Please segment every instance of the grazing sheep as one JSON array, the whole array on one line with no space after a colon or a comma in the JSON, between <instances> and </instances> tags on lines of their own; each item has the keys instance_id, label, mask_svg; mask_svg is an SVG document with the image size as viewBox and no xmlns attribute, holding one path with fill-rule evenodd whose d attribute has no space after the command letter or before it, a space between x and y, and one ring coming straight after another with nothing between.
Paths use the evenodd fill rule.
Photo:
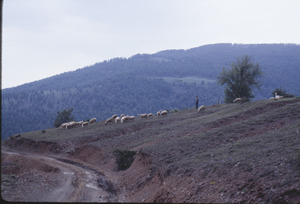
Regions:
<instances>
[{"instance_id":1,"label":"grazing sheep","mask_svg":"<svg viewBox=\"0 0 300 204\"><path fill-rule=\"evenodd\" d=\"M147 118L147 115L149 114L137 114L142 118Z\"/></svg>"},{"instance_id":2,"label":"grazing sheep","mask_svg":"<svg viewBox=\"0 0 300 204\"><path fill-rule=\"evenodd\" d=\"M283 98L283 96L277 95L277 91L275 94L275 98L273 99L277 100Z\"/></svg>"},{"instance_id":3,"label":"grazing sheep","mask_svg":"<svg viewBox=\"0 0 300 204\"><path fill-rule=\"evenodd\" d=\"M124 123L128 118L128 116L123 116L121 119L121 123Z\"/></svg>"},{"instance_id":4,"label":"grazing sheep","mask_svg":"<svg viewBox=\"0 0 300 204\"><path fill-rule=\"evenodd\" d=\"M79 122L73 121L69 122L67 122L60 125L59 128L60 129L70 129L76 127L83 126L83 123L87 123L89 122L77 121Z\"/></svg>"},{"instance_id":5,"label":"grazing sheep","mask_svg":"<svg viewBox=\"0 0 300 204\"><path fill-rule=\"evenodd\" d=\"M109 122L113 122L114 120L114 118L112 117L108 119L107 119L105 123L106 126Z\"/></svg>"},{"instance_id":6,"label":"grazing sheep","mask_svg":"<svg viewBox=\"0 0 300 204\"><path fill-rule=\"evenodd\" d=\"M72 121L67 124L66 129L70 129L76 126L76 122L74 121Z\"/></svg>"},{"instance_id":7,"label":"grazing sheep","mask_svg":"<svg viewBox=\"0 0 300 204\"><path fill-rule=\"evenodd\" d=\"M66 129L66 127L68 123L64 123L60 125L59 128L60 129Z\"/></svg>"},{"instance_id":8,"label":"grazing sheep","mask_svg":"<svg viewBox=\"0 0 300 204\"><path fill-rule=\"evenodd\" d=\"M76 122L75 126L77 127L82 126L83 121L80 121Z\"/></svg>"},{"instance_id":9,"label":"grazing sheep","mask_svg":"<svg viewBox=\"0 0 300 204\"><path fill-rule=\"evenodd\" d=\"M115 123L117 123L122 119L120 117L116 117L115 119Z\"/></svg>"},{"instance_id":10,"label":"grazing sheep","mask_svg":"<svg viewBox=\"0 0 300 204\"><path fill-rule=\"evenodd\" d=\"M120 118L120 123L124 123L125 119L125 116L124 116Z\"/></svg>"},{"instance_id":11,"label":"grazing sheep","mask_svg":"<svg viewBox=\"0 0 300 204\"><path fill-rule=\"evenodd\" d=\"M124 123L125 121L134 120L135 118L135 116L130 116L126 115L128 116L123 116L121 119L121 123Z\"/></svg>"},{"instance_id":12,"label":"grazing sheep","mask_svg":"<svg viewBox=\"0 0 300 204\"><path fill-rule=\"evenodd\" d=\"M198 112L199 112L205 109L205 106L203 105L201 105L198 109L197 113Z\"/></svg>"},{"instance_id":13,"label":"grazing sheep","mask_svg":"<svg viewBox=\"0 0 300 204\"><path fill-rule=\"evenodd\" d=\"M127 116L128 118L128 120L134 120L135 118L135 116Z\"/></svg>"},{"instance_id":14,"label":"grazing sheep","mask_svg":"<svg viewBox=\"0 0 300 204\"><path fill-rule=\"evenodd\" d=\"M234 103L241 102L244 100L241 98L237 98L233 100Z\"/></svg>"},{"instance_id":15,"label":"grazing sheep","mask_svg":"<svg viewBox=\"0 0 300 204\"><path fill-rule=\"evenodd\" d=\"M89 122L83 122L82 125L83 126L81 127L88 126Z\"/></svg>"},{"instance_id":16,"label":"grazing sheep","mask_svg":"<svg viewBox=\"0 0 300 204\"><path fill-rule=\"evenodd\" d=\"M163 115L167 115L168 114L167 110L163 110L165 111L161 111L160 115L163 116Z\"/></svg>"},{"instance_id":17,"label":"grazing sheep","mask_svg":"<svg viewBox=\"0 0 300 204\"><path fill-rule=\"evenodd\" d=\"M96 122L96 118L92 118L89 122L92 123Z\"/></svg>"},{"instance_id":18,"label":"grazing sheep","mask_svg":"<svg viewBox=\"0 0 300 204\"><path fill-rule=\"evenodd\" d=\"M276 100L284 98L283 96L277 95L277 91L275 94L275 97L270 97L269 100Z\"/></svg>"},{"instance_id":19,"label":"grazing sheep","mask_svg":"<svg viewBox=\"0 0 300 204\"><path fill-rule=\"evenodd\" d=\"M72 121L73 122L67 122L60 125L59 129L69 129L75 126L76 122Z\"/></svg>"},{"instance_id":20,"label":"grazing sheep","mask_svg":"<svg viewBox=\"0 0 300 204\"><path fill-rule=\"evenodd\" d=\"M154 116L152 115L154 114L151 113L147 114L147 118Z\"/></svg>"},{"instance_id":21,"label":"grazing sheep","mask_svg":"<svg viewBox=\"0 0 300 204\"><path fill-rule=\"evenodd\" d=\"M161 110L160 110L155 114L158 116L160 116L161 112Z\"/></svg>"}]
</instances>

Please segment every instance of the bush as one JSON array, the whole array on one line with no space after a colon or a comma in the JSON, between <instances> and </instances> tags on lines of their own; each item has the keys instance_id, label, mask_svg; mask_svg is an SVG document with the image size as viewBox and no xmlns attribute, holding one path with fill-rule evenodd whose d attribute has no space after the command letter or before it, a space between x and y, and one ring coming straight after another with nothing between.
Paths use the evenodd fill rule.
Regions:
<instances>
[{"instance_id":1,"label":"bush","mask_svg":"<svg viewBox=\"0 0 300 204\"><path fill-rule=\"evenodd\" d=\"M73 108L71 108L67 110L63 110L62 112L57 112L57 116L54 122L54 127L58 128L61 124L72 121L73 119L74 121L74 116L72 114Z\"/></svg>"},{"instance_id":2,"label":"bush","mask_svg":"<svg viewBox=\"0 0 300 204\"><path fill-rule=\"evenodd\" d=\"M135 151L123 150L116 149L115 151L114 149L113 155L114 155L116 159L116 163L118 166L118 170L125 170L129 168L134 160L134 155L135 157L136 153Z\"/></svg>"},{"instance_id":3,"label":"bush","mask_svg":"<svg viewBox=\"0 0 300 204\"><path fill-rule=\"evenodd\" d=\"M285 98L295 97L294 96L294 95L286 93L287 92L281 89L277 88L273 91L272 90L272 94L275 98L275 93L277 93L277 95L282 96Z\"/></svg>"}]
</instances>

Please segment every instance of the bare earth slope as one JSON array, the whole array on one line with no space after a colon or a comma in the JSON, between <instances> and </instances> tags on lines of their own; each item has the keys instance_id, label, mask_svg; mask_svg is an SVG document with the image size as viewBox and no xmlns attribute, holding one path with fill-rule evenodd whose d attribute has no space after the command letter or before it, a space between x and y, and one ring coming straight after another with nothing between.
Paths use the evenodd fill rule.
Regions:
<instances>
[{"instance_id":1,"label":"bare earth slope","mask_svg":"<svg viewBox=\"0 0 300 204\"><path fill-rule=\"evenodd\" d=\"M197 113L195 109L184 110L162 117L140 118L121 124L114 124L104 125L104 120L85 127L80 127L67 130L49 129L44 133L40 131L25 133L11 137L2 143L1 166L1 194L3 199L10 201L87 201L101 202L105 201L134 202L278 202L300 203L300 98L290 98L276 101L262 101L240 104L225 104L206 107L203 112ZM115 149L136 151L137 153L131 166L126 170L118 172L113 153Z\"/></svg>"}]
</instances>

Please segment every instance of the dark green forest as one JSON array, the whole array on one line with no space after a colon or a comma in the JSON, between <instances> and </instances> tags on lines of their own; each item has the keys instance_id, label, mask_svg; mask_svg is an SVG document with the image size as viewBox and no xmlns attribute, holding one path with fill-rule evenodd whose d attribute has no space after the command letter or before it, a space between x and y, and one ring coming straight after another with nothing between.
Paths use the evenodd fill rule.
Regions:
<instances>
[{"instance_id":1,"label":"dark green forest","mask_svg":"<svg viewBox=\"0 0 300 204\"><path fill-rule=\"evenodd\" d=\"M260 100L267 99L272 96L272 91L276 88L280 88L291 94L299 96L300 92L299 80L300 76L300 46L293 44L255 44L251 45L241 44L212 44L186 50L167 50L152 54L138 54L128 58L116 58L98 63L72 71L16 87L2 90L2 122L1 135L2 139L12 135L34 130L41 130L54 127L54 121L58 112L72 107L75 120L85 120L96 117L98 121L106 119L114 114L136 115L142 113L156 112L161 109L182 109L194 107L196 94L199 96L199 105L211 105L224 102L224 87L218 86L216 80L223 67L228 70L231 64L244 55L250 56L252 60L261 66L263 74L261 90L254 89L254 100Z\"/></svg>"}]
</instances>

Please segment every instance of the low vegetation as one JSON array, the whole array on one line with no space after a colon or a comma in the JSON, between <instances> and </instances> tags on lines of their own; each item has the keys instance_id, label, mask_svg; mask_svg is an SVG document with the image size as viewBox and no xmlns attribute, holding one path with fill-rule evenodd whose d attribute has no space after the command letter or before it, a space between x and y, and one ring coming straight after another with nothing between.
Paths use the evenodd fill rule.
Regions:
<instances>
[{"instance_id":1,"label":"low vegetation","mask_svg":"<svg viewBox=\"0 0 300 204\"><path fill-rule=\"evenodd\" d=\"M115 157L116 161L116 163L118 166L118 170L125 170L129 168L134 160L134 155L135 157L136 153L135 151L123 150L116 149L113 153Z\"/></svg>"}]
</instances>

